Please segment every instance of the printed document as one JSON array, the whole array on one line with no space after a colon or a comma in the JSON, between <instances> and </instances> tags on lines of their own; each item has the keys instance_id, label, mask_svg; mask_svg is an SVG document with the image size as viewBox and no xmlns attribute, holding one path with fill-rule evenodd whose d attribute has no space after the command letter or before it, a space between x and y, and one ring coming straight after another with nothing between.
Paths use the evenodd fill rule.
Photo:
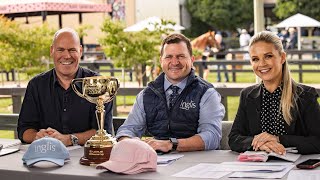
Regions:
<instances>
[{"instance_id":1,"label":"printed document","mask_svg":"<svg viewBox=\"0 0 320 180\"><path fill-rule=\"evenodd\" d=\"M257 176L256 173L263 178L262 175L265 173L270 173L280 172L272 175L276 177L285 175L294 165L291 163L256 163L248 162L250 163L244 162L226 162L218 164L208 163L201 163L197 165L193 166L173 175L174 177L205 178L220 178L232 172L241 172L234 175L235 176L250 176L246 173Z\"/></svg>"},{"instance_id":2,"label":"printed document","mask_svg":"<svg viewBox=\"0 0 320 180\"><path fill-rule=\"evenodd\" d=\"M209 178L218 179L232 172L230 171L216 171L214 170L214 166L218 165L219 166L221 164L214 164L204 163L200 163L200 164L193 166L182 171L171 176L177 177L190 178Z\"/></svg>"},{"instance_id":3,"label":"printed document","mask_svg":"<svg viewBox=\"0 0 320 180\"><path fill-rule=\"evenodd\" d=\"M270 179L280 179L286 175L294 166L295 165L288 165L283 171L275 172L236 172L232 174L229 176L227 177L234 178L253 178Z\"/></svg>"},{"instance_id":4,"label":"printed document","mask_svg":"<svg viewBox=\"0 0 320 180\"><path fill-rule=\"evenodd\" d=\"M320 179L320 169L316 168L318 169L308 170L304 170L298 169L300 170L294 170L290 171L288 176L288 180L316 180Z\"/></svg>"}]
</instances>

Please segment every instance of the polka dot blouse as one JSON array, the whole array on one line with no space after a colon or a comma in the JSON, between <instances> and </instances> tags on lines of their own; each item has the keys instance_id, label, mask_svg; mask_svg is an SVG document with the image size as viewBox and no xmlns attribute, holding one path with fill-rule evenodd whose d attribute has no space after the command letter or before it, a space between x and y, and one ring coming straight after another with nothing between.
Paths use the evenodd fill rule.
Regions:
<instances>
[{"instance_id":1,"label":"polka dot blouse","mask_svg":"<svg viewBox=\"0 0 320 180\"><path fill-rule=\"evenodd\" d=\"M286 134L285 125L285 121L283 117L282 111L280 108L280 102L282 91L281 86L280 86L272 93L271 93L267 90L263 84L262 83L263 88L263 92L261 110L262 108L261 113L260 115L262 127L262 132L266 132L273 135L282 135Z\"/></svg>"}]
</instances>

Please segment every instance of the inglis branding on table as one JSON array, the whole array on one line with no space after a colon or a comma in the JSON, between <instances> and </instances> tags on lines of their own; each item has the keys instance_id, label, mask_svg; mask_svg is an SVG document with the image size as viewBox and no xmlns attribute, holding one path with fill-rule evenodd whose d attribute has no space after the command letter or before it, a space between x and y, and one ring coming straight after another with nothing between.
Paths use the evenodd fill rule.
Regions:
<instances>
[{"instance_id":1,"label":"inglis branding on table","mask_svg":"<svg viewBox=\"0 0 320 180\"><path fill-rule=\"evenodd\" d=\"M195 103L191 100L190 102L186 102L182 101L180 105L180 109L189 110L190 108L194 108L192 109L196 108L196 107Z\"/></svg>"},{"instance_id":2,"label":"inglis branding on table","mask_svg":"<svg viewBox=\"0 0 320 180\"><path fill-rule=\"evenodd\" d=\"M56 149L55 145L54 145L50 142L45 143L47 144L38 145L34 146L36 154L37 152L40 153L46 153L48 151L55 151Z\"/></svg>"}]
</instances>

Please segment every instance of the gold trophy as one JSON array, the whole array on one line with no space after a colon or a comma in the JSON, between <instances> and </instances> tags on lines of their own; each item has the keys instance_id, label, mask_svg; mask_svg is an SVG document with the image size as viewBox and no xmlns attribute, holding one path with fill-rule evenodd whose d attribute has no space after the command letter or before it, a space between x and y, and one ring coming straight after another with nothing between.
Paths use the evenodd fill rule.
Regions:
<instances>
[{"instance_id":1,"label":"gold trophy","mask_svg":"<svg viewBox=\"0 0 320 180\"><path fill-rule=\"evenodd\" d=\"M92 103L96 104L96 110L95 112L97 120L98 128L99 128L94 136L93 136L85 143L84 148L84 156L80 160L80 164L85 165L95 165L109 160L112 147L117 142L114 138L103 129L104 125L105 115L104 104L110 102L115 96L120 85L118 79L113 77L97 76L92 77L78 78L72 80L71 85L75 93L79 96L87 100ZM112 126L112 131L114 131L113 128ZM114 132L111 133L114 135Z\"/></svg>"}]
</instances>

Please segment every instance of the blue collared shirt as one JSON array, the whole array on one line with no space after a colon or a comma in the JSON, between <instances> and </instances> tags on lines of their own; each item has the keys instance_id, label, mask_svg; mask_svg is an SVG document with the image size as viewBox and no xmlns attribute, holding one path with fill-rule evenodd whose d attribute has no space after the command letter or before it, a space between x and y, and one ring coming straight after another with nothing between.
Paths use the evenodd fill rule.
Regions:
<instances>
[{"instance_id":1,"label":"blue collared shirt","mask_svg":"<svg viewBox=\"0 0 320 180\"><path fill-rule=\"evenodd\" d=\"M197 134L201 137L205 144L205 150L209 150L218 149L220 144L221 136L222 138L221 122L225 114L225 109L221 102L221 97L219 93L213 88L209 88L202 97L199 106L200 106L199 125L197 130ZM136 101L133 106L133 110L129 113L128 117L122 126L118 130L116 137L117 138L124 136L133 137L141 137L146 129L146 114L144 109L143 100L143 95L144 89L137 96ZM168 88L172 85L165 76L164 84L164 88L167 100L167 103L172 90ZM181 93L185 87L187 82L187 77L183 80L175 85L179 87L179 93Z\"/></svg>"}]
</instances>

